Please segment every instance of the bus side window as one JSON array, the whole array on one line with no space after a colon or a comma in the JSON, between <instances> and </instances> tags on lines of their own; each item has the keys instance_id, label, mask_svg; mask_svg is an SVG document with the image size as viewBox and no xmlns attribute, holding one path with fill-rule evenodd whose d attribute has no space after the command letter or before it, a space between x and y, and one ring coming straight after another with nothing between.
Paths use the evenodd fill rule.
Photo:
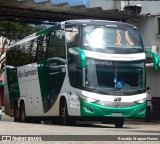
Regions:
<instances>
[{"instance_id":1,"label":"bus side window","mask_svg":"<svg viewBox=\"0 0 160 144\"><path fill-rule=\"evenodd\" d=\"M59 57L66 59L65 45L65 41L64 30L58 29L53 31L49 34L48 49L48 58Z\"/></svg>"},{"instance_id":2,"label":"bus side window","mask_svg":"<svg viewBox=\"0 0 160 144\"><path fill-rule=\"evenodd\" d=\"M70 48L79 46L79 32L77 27L75 26L68 26L70 27L66 27L65 32L66 30L66 38L67 44L67 48Z\"/></svg>"},{"instance_id":3,"label":"bus side window","mask_svg":"<svg viewBox=\"0 0 160 144\"><path fill-rule=\"evenodd\" d=\"M46 36L42 36L44 37L39 37L37 40L37 51L36 56L37 60L44 60L46 57L46 53L47 41Z\"/></svg>"},{"instance_id":4,"label":"bus side window","mask_svg":"<svg viewBox=\"0 0 160 144\"><path fill-rule=\"evenodd\" d=\"M9 50L8 49L7 53L6 65L16 66L20 66L35 62L36 50L36 39L32 39L34 40L26 41L26 42L19 45L16 45Z\"/></svg>"},{"instance_id":5,"label":"bus side window","mask_svg":"<svg viewBox=\"0 0 160 144\"><path fill-rule=\"evenodd\" d=\"M72 87L79 88L81 88L82 84L82 72L80 67L79 66L79 59L78 55L69 54L68 57L68 66L69 76L70 82Z\"/></svg>"}]
</instances>

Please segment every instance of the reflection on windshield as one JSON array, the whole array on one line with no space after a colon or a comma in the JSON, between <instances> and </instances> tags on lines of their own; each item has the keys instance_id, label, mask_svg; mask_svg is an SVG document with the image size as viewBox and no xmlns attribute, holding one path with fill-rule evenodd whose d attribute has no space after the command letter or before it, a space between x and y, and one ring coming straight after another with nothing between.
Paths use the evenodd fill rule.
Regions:
<instances>
[{"instance_id":1,"label":"reflection on windshield","mask_svg":"<svg viewBox=\"0 0 160 144\"><path fill-rule=\"evenodd\" d=\"M144 61L124 62L109 61L105 61L93 59L87 59L86 78L85 82L85 86L91 89L97 90L105 92L116 91L127 92L127 93L131 92L135 92L140 91L145 89L145 80L144 65Z\"/></svg>"},{"instance_id":2,"label":"reflection on windshield","mask_svg":"<svg viewBox=\"0 0 160 144\"><path fill-rule=\"evenodd\" d=\"M104 35L104 30L102 28L98 28L96 29L92 32L91 33L87 33L86 38L87 43L85 43L86 46L88 42L88 45L92 46L90 47L95 47L104 48L105 47L105 43L103 39Z\"/></svg>"},{"instance_id":3,"label":"reflection on windshield","mask_svg":"<svg viewBox=\"0 0 160 144\"><path fill-rule=\"evenodd\" d=\"M108 47L120 48L136 48L141 49L142 47L141 39L139 33L137 29L131 28L120 28L116 27L98 26L85 26L83 29L83 45L86 46L94 48L104 49Z\"/></svg>"}]
</instances>

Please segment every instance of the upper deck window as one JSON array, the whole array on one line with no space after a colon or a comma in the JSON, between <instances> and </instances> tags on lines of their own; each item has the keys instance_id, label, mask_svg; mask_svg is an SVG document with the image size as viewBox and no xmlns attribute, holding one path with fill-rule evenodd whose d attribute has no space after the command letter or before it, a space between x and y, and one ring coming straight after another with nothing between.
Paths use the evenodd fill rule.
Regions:
<instances>
[{"instance_id":1,"label":"upper deck window","mask_svg":"<svg viewBox=\"0 0 160 144\"><path fill-rule=\"evenodd\" d=\"M127 48L142 49L142 44L139 32L136 28L125 27L109 26L97 26L87 25L83 27L83 46L87 48L103 49L114 48Z\"/></svg>"}]
</instances>

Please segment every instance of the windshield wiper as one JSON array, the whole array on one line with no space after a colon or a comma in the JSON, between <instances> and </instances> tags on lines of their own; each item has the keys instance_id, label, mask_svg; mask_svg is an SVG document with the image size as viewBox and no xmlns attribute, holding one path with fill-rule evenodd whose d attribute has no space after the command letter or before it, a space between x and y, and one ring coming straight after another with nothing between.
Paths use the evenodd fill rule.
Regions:
<instances>
[{"instance_id":1,"label":"windshield wiper","mask_svg":"<svg viewBox=\"0 0 160 144\"><path fill-rule=\"evenodd\" d=\"M97 91L98 90L94 87L90 87L86 86L84 87L86 88L93 91Z\"/></svg>"},{"instance_id":2,"label":"windshield wiper","mask_svg":"<svg viewBox=\"0 0 160 144\"><path fill-rule=\"evenodd\" d=\"M103 94L108 94L109 92L107 90L107 92L103 90L98 89L94 87L85 87L87 90L98 93Z\"/></svg>"}]
</instances>

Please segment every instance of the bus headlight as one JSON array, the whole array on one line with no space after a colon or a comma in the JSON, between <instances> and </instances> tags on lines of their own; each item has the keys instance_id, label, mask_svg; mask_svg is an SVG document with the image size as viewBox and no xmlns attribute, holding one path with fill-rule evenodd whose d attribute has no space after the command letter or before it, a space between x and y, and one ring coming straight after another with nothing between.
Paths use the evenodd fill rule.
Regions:
<instances>
[{"instance_id":1,"label":"bus headlight","mask_svg":"<svg viewBox=\"0 0 160 144\"><path fill-rule=\"evenodd\" d=\"M142 100L135 101L135 103L140 104L144 103L145 101L146 103L146 99L140 99Z\"/></svg>"},{"instance_id":2,"label":"bus headlight","mask_svg":"<svg viewBox=\"0 0 160 144\"><path fill-rule=\"evenodd\" d=\"M100 101L89 97L84 96L80 94L77 94L79 97L80 98L86 101L91 103L95 102L99 102Z\"/></svg>"},{"instance_id":3,"label":"bus headlight","mask_svg":"<svg viewBox=\"0 0 160 144\"><path fill-rule=\"evenodd\" d=\"M94 102L98 102L98 100L91 98L87 98L86 101L93 103Z\"/></svg>"}]
</instances>

